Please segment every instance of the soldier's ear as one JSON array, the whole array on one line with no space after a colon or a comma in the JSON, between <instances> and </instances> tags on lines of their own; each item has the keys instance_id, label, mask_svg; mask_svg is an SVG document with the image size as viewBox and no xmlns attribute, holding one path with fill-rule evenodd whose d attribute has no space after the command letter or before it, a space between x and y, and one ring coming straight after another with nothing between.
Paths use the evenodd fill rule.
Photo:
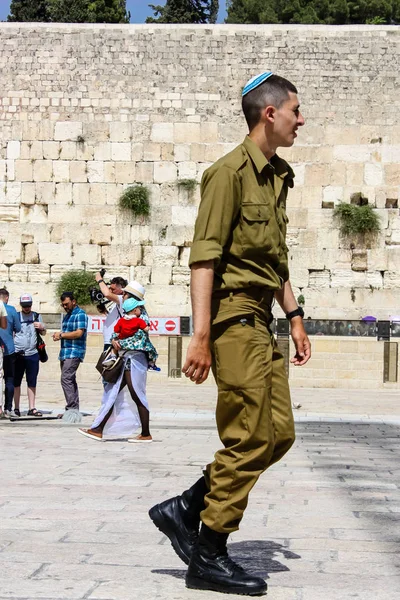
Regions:
<instances>
[{"instance_id":1,"label":"soldier's ear","mask_svg":"<svg viewBox=\"0 0 400 600\"><path fill-rule=\"evenodd\" d=\"M273 123L275 119L275 115L276 109L274 106L270 105L266 107L263 112L265 120L271 123Z\"/></svg>"}]
</instances>

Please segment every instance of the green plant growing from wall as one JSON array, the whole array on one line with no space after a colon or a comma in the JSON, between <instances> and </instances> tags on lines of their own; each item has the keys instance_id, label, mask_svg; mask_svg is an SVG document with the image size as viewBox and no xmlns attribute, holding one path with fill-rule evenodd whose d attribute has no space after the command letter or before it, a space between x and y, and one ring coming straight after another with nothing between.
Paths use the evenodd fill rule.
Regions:
<instances>
[{"instance_id":1,"label":"green plant growing from wall","mask_svg":"<svg viewBox=\"0 0 400 600\"><path fill-rule=\"evenodd\" d=\"M119 205L122 209L131 211L134 216L137 217L141 216L146 217L150 214L149 191L145 186L139 184L128 187L122 194L119 199Z\"/></svg>"},{"instance_id":2,"label":"green plant growing from wall","mask_svg":"<svg viewBox=\"0 0 400 600\"><path fill-rule=\"evenodd\" d=\"M73 269L65 272L57 283L55 292L57 304L59 303L61 294L66 291L73 292L79 306L80 305L86 305L91 303L89 288L96 285L95 275L93 272L82 269Z\"/></svg>"},{"instance_id":3,"label":"green plant growing from wall","mask_svg":"<svg viewBox=\"0 0 400 600\"><path fill-rule=\"evenodd\" d=\"M368 233L373 234L377 234L381 229L379 216L372 206L368 204L362 206L341 202L334 210L333 217L339 221L340 232L343 236L347 236L360 234L363 235Z\"/></svg>"},{"instance_id":4,"label":"green plant growing from wall","mask_svg":"<svg viewBox=\"0 0 400 600\"><path fill-rule=\"evenodd\" d=\"M191 193L196 189L197 185L197 181L194 179L180 179L182 180L178 180L178 186L184 189L190 193Z\"/></svg>"},{"instance_id":5,"label":"green plant growing from wall","mask_svg":"<svg viewBox=\"0 0 400 600\"><path fill-rule=\"evenodd\" d=\"M304 306L305 304L305 298L303 294L300 294L297 298L297 302L299 306Z\"/></svg>"}]
</instances>

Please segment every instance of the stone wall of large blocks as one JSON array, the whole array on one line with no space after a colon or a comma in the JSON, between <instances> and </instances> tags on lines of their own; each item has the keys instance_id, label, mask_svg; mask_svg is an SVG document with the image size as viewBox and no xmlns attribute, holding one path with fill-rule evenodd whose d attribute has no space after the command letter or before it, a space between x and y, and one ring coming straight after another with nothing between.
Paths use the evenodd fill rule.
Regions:
<instances>
[{"instance_id":1,"label":"stone wall of large blocks","mask_svg":"<svg viewBox=\"0 0 400 600\"><path fill-rule=\"evenodd\" d=\"M400 30L396 27L242 26L167 26L37 25L5 24L0 25L0 129L0 285L7 284L13 297L26 289L35 294L40 311L57 311L53 284L64 270L76 267L96 268L104 264L110 273L138 279L147 287L148 308L154 315L190 314L187 260L199 198L198 189L191 193L179 186L179 179L199 179L207 166L240 142L246 132L240 109L240 88L249 77L269 67L296 83L307 122L293 148L281 153L295 166L296 184L290 195L288 212L291 274L296 294L304 294L306 313L316 318L357 318L369 313L382 318L399 313L400 220L399 215L400 158L399 89ZM343 240L332 217L332 206L359 192L375 207L381 218L382 230L375 240ZM131 183L143 183L151 192L151 217L146 221L135 219L116 207L121 191Z\"/></svg>"}]
</instances>

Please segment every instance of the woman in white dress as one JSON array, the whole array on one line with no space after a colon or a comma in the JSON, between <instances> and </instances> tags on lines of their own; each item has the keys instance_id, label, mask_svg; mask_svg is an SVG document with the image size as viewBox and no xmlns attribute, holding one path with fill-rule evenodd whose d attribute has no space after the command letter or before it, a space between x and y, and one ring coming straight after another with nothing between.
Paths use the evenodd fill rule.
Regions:
<instances>
[{"instance_id":1,"label":"woman in white dress","mask_svg":"<svg viewBox=\"0 0 400 600\"><path fill-rule=\"evenodd\" d=\"M124 367L117 382L113 384L109 383L105 387L99 412L97 416L89 429L78 429L79 433L93 439L100 441L107 435L125 437L130 436L141 425L141 433L135 437L128 439L129 442L138 443L147 443L152 442L149 426L149 407L146 395L146 388L148 364L147 356L145 352L134 350L129 350L123 355ZM144 300L145 290L138 282L133 281L124 288L123 297L124 301L130 297L140 300ZM150 323L147 313L143 308L141 318ZM120 347L118 340L113 340L112 344L117 351ZM129 391L129 397L125 392L127 387Z\"/></svg>"}]
</instances>

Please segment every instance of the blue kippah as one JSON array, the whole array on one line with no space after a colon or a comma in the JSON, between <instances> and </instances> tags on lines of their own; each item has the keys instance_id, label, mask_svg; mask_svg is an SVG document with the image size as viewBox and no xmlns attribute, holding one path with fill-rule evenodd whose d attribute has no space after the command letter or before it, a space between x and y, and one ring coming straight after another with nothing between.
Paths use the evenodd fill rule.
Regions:
<instances>
[{"instance_id":1,"label":"blue kippah","mask_svg":"<svg viewBox=\"0 0 400 600\"><path fill-rule=\"evenodd\" d=\"M251 78L245 85L242 91L242 96L244 96L251 91L260 85L270 77L270 76L274 74L270 71L266 71Z\"/></svg>"}]
</instances>

